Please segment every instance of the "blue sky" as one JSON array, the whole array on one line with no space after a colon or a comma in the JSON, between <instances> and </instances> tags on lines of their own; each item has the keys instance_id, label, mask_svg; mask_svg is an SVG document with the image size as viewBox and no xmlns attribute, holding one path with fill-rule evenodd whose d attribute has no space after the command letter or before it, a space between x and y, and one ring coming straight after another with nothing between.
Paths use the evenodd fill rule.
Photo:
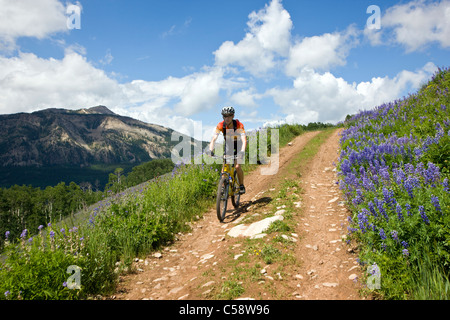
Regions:
<instances>
[{"instance_id":1,"label":"blue sky","mask_svg":"<svg viewBox=\"0 0 450 320\"><path fill-rule=\"evenodd\" d=\"M269 0L221 1L199 0L132 1L116 0L83 0L71 3L54 0L0 0L0 114L34 111L51 107L75 109L104 105L119 114L172 128L208 141L216 124L221 120L220 113L221 106L232 105L237 109L236 117L243 122L247 130L278 123L339 122L347 115L397 99L417 90L440 67L448 67L450 52L450 1L384 1L347 0L335 1ZM80 7L80 29L69 29L66 24L71 14L66 11L70 4ZM373 14L365 12L371 4L380 7L380 29L367 29L367 21Z\"/></svg>"}]
</instances>

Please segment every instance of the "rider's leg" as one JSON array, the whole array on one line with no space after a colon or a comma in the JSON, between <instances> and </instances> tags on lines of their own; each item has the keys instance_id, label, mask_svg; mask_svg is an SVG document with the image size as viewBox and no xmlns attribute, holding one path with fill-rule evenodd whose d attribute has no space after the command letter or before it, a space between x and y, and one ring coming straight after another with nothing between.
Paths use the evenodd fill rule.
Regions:
<instances>
[{"instance_id":1,"label":"rider's leg","mask_svg":"<svg viewBox=\"0 0 450 320\"><path fill-rule=\"evenodd\" d=\"M244 185L244 176L243 171L240 165L238 164L236 164L235 167L235 169L237 173L240 185Z\"/></svg>"},{"instance_id":2,"label":"rider's leg","mask_svg":"<svg viewBox=\"0 0 450 320\"><path fill-rule=\"evenodd\" d=\"M239 193L241 194L245 194L246 192L244 184L244 175L242 169L239 164L236 164L236 171L239 181L240 184L239 189Z\"/></svg>"}]
</instances>

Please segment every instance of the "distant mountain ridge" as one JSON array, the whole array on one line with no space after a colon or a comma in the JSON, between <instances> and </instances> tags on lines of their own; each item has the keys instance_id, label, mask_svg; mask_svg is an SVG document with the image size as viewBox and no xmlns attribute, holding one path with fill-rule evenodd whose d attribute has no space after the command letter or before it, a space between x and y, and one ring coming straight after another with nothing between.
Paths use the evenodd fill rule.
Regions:
<instances>
[{"instance_id":1,"label":"distant mountain ridge","mask_svg":"<svg viewBox=\"0 0 450 320\"><path fill-rule=\"evenodd\" d=\"M71 110L52 108L29 113L21 113L5 115L0 115L0 162L2 167L43 167L64 165L82 167L98 164L137 164L160 158L170 158L171 150L178 142L172 142L171 137L174 130L157 125L147 123L128 117L118 115L104 106L96 106L88 109ZM192 140L195 145L202 142Z\"/></svg>"}]
</instances>

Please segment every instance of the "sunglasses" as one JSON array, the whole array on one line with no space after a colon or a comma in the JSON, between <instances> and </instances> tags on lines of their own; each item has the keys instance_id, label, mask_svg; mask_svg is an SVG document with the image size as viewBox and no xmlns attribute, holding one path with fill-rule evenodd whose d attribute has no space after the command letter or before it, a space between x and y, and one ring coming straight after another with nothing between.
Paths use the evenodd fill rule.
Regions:
<instances>
[{"instance_id":1,"label":"sunglasses","mask_svg":"<svg viewBox=\"0 0 450 320\"><path fill-rule=\"evenodd\" d=\"M223 115L223 118L231 117L235 115L232 114L225 114L227 115Z\"/></svg>"}]
</instances>

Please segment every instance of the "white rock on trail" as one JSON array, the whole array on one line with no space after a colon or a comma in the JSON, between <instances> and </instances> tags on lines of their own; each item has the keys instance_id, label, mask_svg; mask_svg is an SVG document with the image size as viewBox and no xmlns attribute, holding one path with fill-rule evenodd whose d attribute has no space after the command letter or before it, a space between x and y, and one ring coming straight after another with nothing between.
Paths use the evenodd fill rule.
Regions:
<instances>
[{"instance_id":1,"label":"white rock on trail","mask_svg":"<svg viewBox=\"0 0 450 320\"><path fill-rule=\"evenodd\" d=\"M260 234L268 228L272 222L279 220L284 220L283 216L279 215L271 217L270 217L251 224L250 225L246 225L242 224L232 228L227 234L231 237L240 237L238 236L251 237Z\"/></svg>"}]
</instances>

